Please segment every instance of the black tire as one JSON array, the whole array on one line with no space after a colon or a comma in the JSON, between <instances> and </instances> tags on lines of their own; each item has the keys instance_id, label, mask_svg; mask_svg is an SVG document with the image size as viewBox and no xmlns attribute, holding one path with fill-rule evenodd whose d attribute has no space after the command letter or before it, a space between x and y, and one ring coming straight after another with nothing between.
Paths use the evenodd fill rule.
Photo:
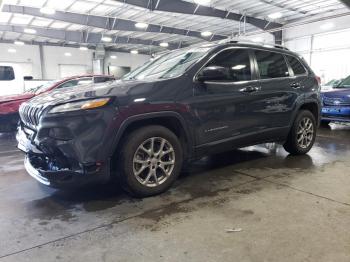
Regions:
<instances>
[{"instance_id":1,"label":"black tire","mask_svg":"<svg viewBox=\"0 0 350 262\"><path fill-rule=\"evenodd\" d=\"M321 122L321 126L324 127L329 127L329 124L332 122L327 120L322 120Z\"/></svg>"},{"instance_id":2,"label":"black tire","mask_svg":"<svg viewBox=\"0 0 350 262\"><path fill-rule=\"evenodd\" d=\"M138 197L146 197L159 194L169 189L179 175L182 167L183 157L183 153L181 143L176 135L168 129L162 126L154 125L150 126L147 126L137 129L127 136L122 146L122 149L118 158L117 178L123 189L133 196ZM169 174L164 182L158 185L151 187L142 184L138 179L134 173L134 157L137 151L142 144L149 139L155 137L164 139L172 146L175 157L174 164L172 170ZM157 172L159 172L160 168L156 167ZM145 170L146 174L151 168Z\"/></svg>"},{"instance_id":3,"label":"black tire","mask_svg":"<svg viewBox=\"0 0 350 262\"><path fill-rule=\"evenodd\" d=\"M301 110L296 117L289 134L287 140L283 146L286 151L293 155L303 155L309 152L311 149L314 143L316 138L317 126L316 121L314 116L310 111L306 110ZM305 119L310 119L313 126L312 138L309 145L304 147L302 147L298 141L298 130L300 123Z\"/></svg>"}]
</instances>

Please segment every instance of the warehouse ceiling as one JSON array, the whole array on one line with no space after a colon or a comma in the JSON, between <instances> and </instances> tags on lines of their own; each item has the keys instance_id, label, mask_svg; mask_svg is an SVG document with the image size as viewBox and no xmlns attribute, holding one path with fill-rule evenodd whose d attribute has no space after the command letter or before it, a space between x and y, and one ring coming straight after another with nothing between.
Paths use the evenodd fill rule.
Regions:
<instances>
[{"instance_id":1,"label":"warehouse ceiling","mask_svg":"<svg viewBox=\"0 0 350 262\"><path fill-rule=\"evenodd\" d=\"M151 53L188 46L198 43L224 39L228 37L272 30L310 17L321 18L328 15L334 15L349 12L343 1L333 0L250 0L241 1L235 0L104 0L34 0L5 0L2 4L0 15L0 42L10 42L19 41L37 44L73 46L86 46L93 49L99 44L103 44L106 48L121 51L127 51L136 50L141 53Z\"/></svg>"}]
</instances>

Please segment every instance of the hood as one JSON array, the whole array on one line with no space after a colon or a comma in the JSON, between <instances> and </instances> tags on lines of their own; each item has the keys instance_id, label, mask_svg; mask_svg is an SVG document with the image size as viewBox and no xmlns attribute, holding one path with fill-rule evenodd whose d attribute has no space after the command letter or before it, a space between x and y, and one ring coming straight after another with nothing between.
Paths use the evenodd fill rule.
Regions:
<instances>
[{"instance_id":1,"label":"hood","mask_svg":"<svg viewBox=\"0 0 350 262\"><path fill-rule=\"evenodd\" d=\"M150 82L144 82L131 80L129 81L117 80L117 81L101 83L99 84L91 84L78 86L59 89L44 93L35 97L28 102L33 106L47 107L48 106L81 100L86 99L92 99L102 97L116 97L114 96L120 97L135 94L136 96L139 92L143 92L147 89L150 89L153 84ZM148 85L150 88L147 88Z\"/></svg>"},{"instance_id":2,"label":"hood","mask_svg":"<svg viewBox=\"0 0 350 262\"><path fill-rule=\"evenodd\" d=\"M338 89L336 88L331 90L323 92L322 91L323 96L328 97L339 98L343 98L347 99L350 98L350 88L342 88L344 89L338 88Z\"/></svg>"},{"instance_id":3,"label":"hood","mask_svg":"<svg viewBox=\"0 0 350 262\"><path fill-rule=\"evenodd\" d=\"M13 102L19 100L26 100L31 98L35 96L34 95L33 93L23 93L25 94L14 95L4 96L0 96L0 103L9 102Z\"/></svg>"}]
</instances>

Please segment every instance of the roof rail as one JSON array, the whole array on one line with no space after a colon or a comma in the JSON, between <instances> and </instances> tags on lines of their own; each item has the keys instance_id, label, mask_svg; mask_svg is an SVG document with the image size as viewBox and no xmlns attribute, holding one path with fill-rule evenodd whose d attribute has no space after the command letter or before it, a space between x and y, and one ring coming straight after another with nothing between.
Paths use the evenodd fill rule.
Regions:
<instances>
[{"instance_id":1,"label":"roof rail","mask_svg":"<svg viewBox=\"0 0 350 262\"><path fill-rule=\"evenodd\" d=\"M282 45L271 43L273 44L267 43L263 43L255 42L250 40L238 39L228 38L230 39L225 39L220 41L220 43L236 43L247 44L259 46L272 47L281 49L285 50L289 50L288 48Z\"/></svg>"}]
</instances>

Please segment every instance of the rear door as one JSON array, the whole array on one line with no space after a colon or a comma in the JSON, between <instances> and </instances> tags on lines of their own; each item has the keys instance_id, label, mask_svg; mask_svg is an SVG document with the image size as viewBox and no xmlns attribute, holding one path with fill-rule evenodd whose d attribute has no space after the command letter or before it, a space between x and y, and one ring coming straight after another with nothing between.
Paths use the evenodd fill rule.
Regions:
<instances>
[{"instance_id":1,"label":"rear door","mask_svg":"<svg viewBox=\"0 0 350 262\"><path fill-rule=\"evenodd\" d=\"M274 130L281 128L288 127L291 121L292 114L295 104L295 102L299 95L301 84L294 78L293 73L288 66L285 56L281 53L272 51L262 50L256 50L254 51L256 62L256 66L260 78L261 94L265 98L260 101L258 107L261 124L263 124L266 130Z\"/></svg>"}]
</instances>

